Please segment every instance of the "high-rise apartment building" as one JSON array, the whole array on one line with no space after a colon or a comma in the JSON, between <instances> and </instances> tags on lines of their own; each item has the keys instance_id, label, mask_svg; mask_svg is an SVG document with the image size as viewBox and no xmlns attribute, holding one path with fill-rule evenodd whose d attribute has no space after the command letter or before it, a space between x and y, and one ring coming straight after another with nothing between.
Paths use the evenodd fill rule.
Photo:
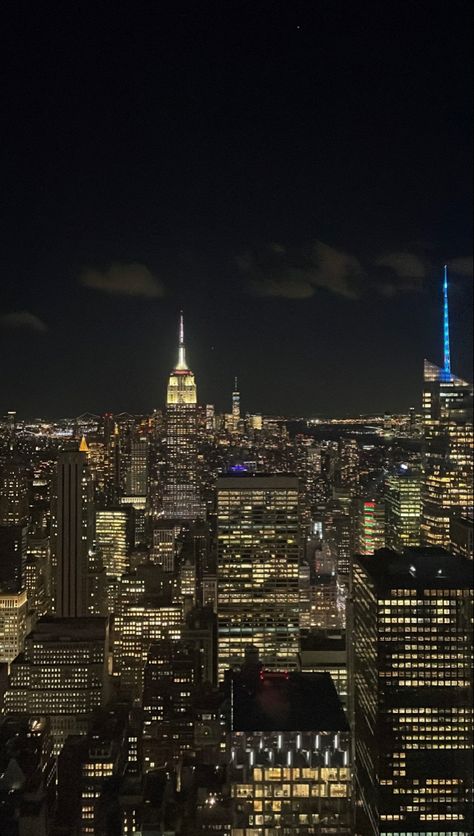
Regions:
<instances>
[{"instance_id":1,"label":"high-rise apartment building","mask_svg":"<svg viewBox=\"0 0 474 836\"><path fill-rule=\"evenodd\" d=\"M406 465L402 464L393 472L388 475L385 484L385 545L396 551L403 551L406 546L418 546L420 542L421 498L421 472Z\"/></svg>"},{"instance_id":2,"label":"high-rise apartment building","mask_svg":"<svg viewBox=\"0 0 474 836\"><path fill-rule=\"evenodd\" d=\"M450 517L468 512L474 506L473 465L474 441L473 416L473 385L453 375L451 371L449 333L448 295L447 272L445 267L444 286L444 364L443 369L425 360L424 369L423 412L423 469L421 539L425 545L450 547Z\"/></svg>"},{"instance_id":3,"label":"high-rise apartment building","mask_svg":"<svg viewBox=\"0 0 474 836\"><path fill-rule=\"evenodd\" d=\"M52 553L55 578L55 611L59 617L74 617L88 615L88 587L89 559L93 544L93 514L92 483L87 461L87 452L83 450L77 451L65 451L59 454L52 500Z\"/></svg>"},{"instance_id":4,"label":"high-rise apartment building","mask_svg":"<svg viewBox=\"0 0 474 836\"><path fill-rule=\"evenodd\" d=\"M40 619L26 638L25 651L11 663L9 685L5 698L5 708L8 713L48 717L51 723L51 730L55 745L55 750L57 754L68 735L86 733L91 713L108 699L108 673L109 637L107 619L99 617L69 618L55 618L45 617Z\"/></svg>"},{"instance_id":5,"label":"high-rise apartment building","mask_svg":"<svg viewBox=\"0 0 474 836\"><path fill-rule=\"evenodd\" d=\"M473 583L471 562L436 549L412 548L403 555L384 549L371 556L359 556L354 560L351 595L351 710L355 743L355 784L360 820L355 833L370 836L401 834L457 834L463 836L472 833L473 725L472 700L472 627Z\"/></svg>"},{"instance_id":6,"label":"high-rise apartment building","mask_svg":"<svg viewBox=\"0 0 474 836\"><path fill-rule=\"evenodd\" d=\"M265 667L283 670L295 667L299 641L299 587L300 539L299 483L297 477L282 475L247 474L243 472L240 476L228 475L217 480L218 590L218 658L219 678L223 677L225 670L241 662L245 654L245 647L251 644L257 647Z\"/></svg>"},{"instance_id":7,"label":"high-rise apartment building","mask_svg":"<svg viewBox=\"0 0 474 836\"><path fill-rule=\"evenodd\" d=\"M199 515L200 508L197 475L197 393L194 375L187 365L185 354L183 320L182 314L180 318L178 361L170 376L167 391L166 424L166 480L163 507L164 515L169 518L192 519Z\"/></svg>"}]
</instances>

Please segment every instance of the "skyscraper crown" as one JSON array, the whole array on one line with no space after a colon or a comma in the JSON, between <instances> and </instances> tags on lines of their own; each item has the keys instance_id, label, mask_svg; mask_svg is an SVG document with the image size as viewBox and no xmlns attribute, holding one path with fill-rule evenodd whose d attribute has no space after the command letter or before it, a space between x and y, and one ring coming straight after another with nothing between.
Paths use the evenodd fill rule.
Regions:
<instances>
[{"instance_id":1,"label":"skyscraper crown","mask_svg":"<svg viewBox=\"0 0 474 836\"><path fill-rule=\"evenodd\" d=\"M175 368L179 371L185 371L189 370L186 360L185 354L184 337L184 323L183 314L181 310L179 321L179 334L178 357L178 362Z\"/></svg>"}]
</instances>

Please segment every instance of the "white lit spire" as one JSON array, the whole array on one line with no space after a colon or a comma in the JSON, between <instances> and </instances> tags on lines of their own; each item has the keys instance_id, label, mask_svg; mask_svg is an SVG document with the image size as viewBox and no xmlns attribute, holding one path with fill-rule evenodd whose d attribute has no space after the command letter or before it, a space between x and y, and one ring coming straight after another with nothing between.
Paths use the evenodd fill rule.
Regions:
<instances>
[{"instance_id":1,"label":"white lit spire","mask_svg":"<svg viewBox=\"0 0 474 836\"><path fill-rule=\"evenodd\" d=\"M185 356L184 335L184 324L183 313L181 310L180 314L179 325L179 339L178 358L178 362L176 368L178 370L188 370Z\"/></svg>"}]
</instances>

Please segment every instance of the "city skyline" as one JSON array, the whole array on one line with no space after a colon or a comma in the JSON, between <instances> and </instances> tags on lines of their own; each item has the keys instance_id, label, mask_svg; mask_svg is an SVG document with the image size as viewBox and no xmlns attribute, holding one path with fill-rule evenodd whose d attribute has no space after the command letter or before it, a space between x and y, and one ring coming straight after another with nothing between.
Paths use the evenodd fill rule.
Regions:
<instances>
[{"instance_id":1,"label":"city skyline","mask_svg":"<svg viewBox=\"0 0 474 836\"><path fill-rule=\"evenodd\" d=\"M4 369L0 408L29 416L129 410L141 414L163 404L177 312L182 308L188 321L189 348L203 401L227 410L235 375L239 378L243 411L299 415L402 411L417 405L423 358L441 359L439 278L446 261L450 270L453 370L472 380L472 230L470 68L472 64L469 5L454 1L446 14L442 4L346 6L297 3L288 8L226 4L226 16L190 7L118 10L111 30L106 12L58 14L53 32L47 19L25 21L15 10L8 10L12 49L6 44L5 137L2 297L0 313L0 351L10 359ZM91 61L83 61L84 42L90 45Z\"/></svg>"},{"instance_id":2,"label":"city skyline","mask_svg":"<svg viewBox=\"0 0 474 836\"><path fill-rule=\"evenodd\" d=\"M452 337L451 310L449 300L449 295L451 288L451 283L448 277L448 265L445 264L442 270L442 277L439 283L441 290L439 294L440 308L438 312L439 323L438 330L441 337L438 351L440 367L449 378L451 374ZM281 410L275 411L290 418L309 418L321 416L326 418L376 414L380 415L387 411L402 414L407 411L408 407L396 409L387 409L387 405L379 409L360 411L358 414L356 410L350 411L329 413L322 410L311 413L304 410L300 413ZM181 309L178 315L178 364L169 363L174 370L182 368L188 370L185 354L184 339L184 315ZM240 391L236 391L237 383L237 375L235 375L229 390L226 394L227 403L223 400L219 411L233 413L236 408L240 409ZM167 391L161 403L145 409L144 413L165 407L169 392L169 378L168 380ZM133 414L134 410L125 407L112 410L117 413L126 412ZM71 415L57 415L48 413L42 416L48 418L71 417ZM421 408L419 393L414 404L410 404L410 408ZM24 415L20 418L36 418L40 417L39 413ZM253 410L249 408L245 412L266 412L257 406ZM94 409L82 409L81 414L94 413ZM98 410L98 414L105 414L110 413L110 409ZM206 403L213 399L201 400L200 404ZM4 409L5 414L10 410ZM453 337L456 341L456 332ZM422 361L426 364L427 358ZM454 351L455 356L459 353Z\"/></svg>"}]
</instances>

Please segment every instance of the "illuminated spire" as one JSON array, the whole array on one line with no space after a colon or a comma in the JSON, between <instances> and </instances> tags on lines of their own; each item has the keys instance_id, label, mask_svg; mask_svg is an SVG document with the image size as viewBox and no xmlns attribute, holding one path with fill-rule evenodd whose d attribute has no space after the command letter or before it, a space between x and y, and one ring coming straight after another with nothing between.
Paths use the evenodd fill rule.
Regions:
<instances>
[{"instance_id":1,"label":"illuminated spire","mask_svg":"<svg viewBox=\"0 0 474 836\"><path fill-rule=\"evenodd\" d=\"M238 392L238 381L237 376L235 376L234 381L234 391L237 392Z\"/></svg>"},{"instance_id":2,"label":"illuminated spire","mask_svg":"<svg viewBox=\"0 0 474 836\"><path fill-rule=\"evenodd\" d=\"M178 359L178 363L176 367L177 370L188 370L185 356L184 335L184 325L183 314L181 310L180 314L179 325L179 340Z\"/></svg>"},{"instance_id":3,"label":"illuminated spire","mask_svg":"<svg viewBox=\"0 0 474 836\"><path fill-rule=\"evenodd\" d=\"M79 447L79 451L82 452L89 453L89 449L84 435L83 434Z\"/></svg>"},{"instance_id":4,"label":"illuminated spire","mask_svg":"<svg viewBox=\"0 0 474 836\"><path fill-rule=\"evenodd\" d=\"M447 375L451 375L450 346L449 321L448 292L448 279L447 264L444 267L444 275L443 292L444 296L443 311L443 326L444 330L443 334L444 346L444 371Z\"/></svg>"}]
</instances>

